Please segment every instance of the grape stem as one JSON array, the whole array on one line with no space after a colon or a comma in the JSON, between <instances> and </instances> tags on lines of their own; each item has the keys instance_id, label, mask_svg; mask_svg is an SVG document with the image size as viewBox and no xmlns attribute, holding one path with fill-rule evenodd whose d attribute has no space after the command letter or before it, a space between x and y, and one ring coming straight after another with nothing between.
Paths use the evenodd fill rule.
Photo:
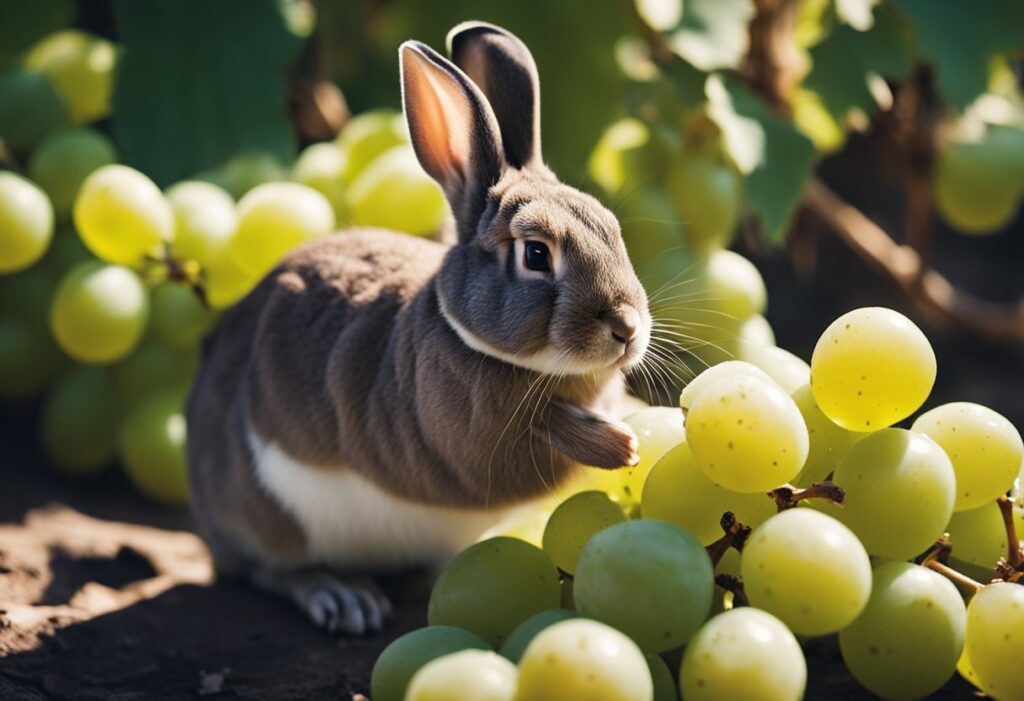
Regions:
<instances>
[{"instance_id":1,"label":"grape stem","mask_svg":"<svg viewBox=\"0 0 1024 701\"><path fill-rule=\"evenodd\" d=\"M731 547L741 552L752 529L739 522L732 511L725 511L720 521L720 525L725 533L720 539L709 545L706 549L711 559L713 566L717 566L727 550Z\"/></svg>"},{"instance_id":2,"label":"grape stem","mask_svg":"<svg viewBox=\"0 0 1024 701\"><path fill-rule=\"evenodd\" d=\"M815 483L806 489L801 489L788 484L773 490L767 494L776 502L779 512L798 506L799 501L814 498L823 498L836 505L842 507L845 500L845 490L831 481Z\"/></svg>"},{"instance_id":3,"label":"grape stem","mask_svg":"<svg viewBox=\"0 0 1024 701\"><path fill-rule=\"evenodd\" d=\"M967 590L971 596L981 590L985 585L942 563L936 559L930 559L921 564L926 567L942 575L957 585Z\"/></svg>"},{"instance_id":4,"label":"grape stem","mask_svg":"<svg viewBox=\"0 0 1024 701\"><path fill-rule=\"evenodd\" d=\"M733 594L733 606L749 606L749 601L746 596L743 582L741 578L737 576L729 574L719 574L715 576L715 584L719 587Z\"/></svg>"},{"instance_id":5,"label":"grape stem","mask_svg":"<svg viewBox=\"0 0 1024 701\"><path fill-rule=\"evenodd\" d=\"M1008 545L1006 558L1001 558L995 569L993 579L1017 583L1024 583L1024 550L1021 546L1014 522L1013 508L1014 504L1012 499L1002 494L997 501L1003 520L1006 532Z\"/></svg>"}]
</instances>

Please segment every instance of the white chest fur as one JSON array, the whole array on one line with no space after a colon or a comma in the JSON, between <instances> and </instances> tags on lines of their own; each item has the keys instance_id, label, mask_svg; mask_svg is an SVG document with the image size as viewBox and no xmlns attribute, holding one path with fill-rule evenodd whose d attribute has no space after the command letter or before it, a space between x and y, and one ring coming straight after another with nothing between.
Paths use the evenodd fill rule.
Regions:
<instances>
[{"instance_id":1,"label":"white chest fur","mask_svg":"<svg viewBox=\"0 0 1024 701\"><path fill-rule=\"evenodd\" d=\"M477 536L502 517L503 511L464 510L417 503L392 496L352 470L330 470L320 469L295 461L275 444L263 442L255 432L250 431L249 439L255 458L255 472L260 482L302 528L307 538L309 564L324 564L343 569L366 571L393 569L414 565L443 562L476 540Z\"/></svg>"}]
</instances>

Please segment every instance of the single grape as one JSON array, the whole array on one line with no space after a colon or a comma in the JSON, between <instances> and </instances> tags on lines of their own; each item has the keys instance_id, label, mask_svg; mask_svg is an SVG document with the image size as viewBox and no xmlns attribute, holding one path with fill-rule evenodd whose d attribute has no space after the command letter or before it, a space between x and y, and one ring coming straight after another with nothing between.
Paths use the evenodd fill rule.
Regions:
<instances>
[{"instance_id":1,"label":"single grape","mask_svg":"<svg viewBox=\"0 0 1024 701\"><path fill-rule=\"evenodd\" d=\"M346 153L333 142L323 142L310 145L302 152L294 165L292 173L293 179L316 190L326 197L333 207L337 222L348 221L347 206L345 201L346 183L344 178L347 162Z\"/></svg>"},{"instance_id":2,"label":"single grape","mask_svg":"<svg viewBox=\"0 0 1024 701\"><path fill-rule=\"evenodd\" d=\"M489 646L477 636L465 630L449 626L430 626L409 632L390 643L381 653L374 664L370 682L372 701L404 701L407 688L416 672L431 661L451 653L469 649L490 650Z\"/></svg>"},{"instance_id":3,"label":"single grape","mask_svg":"<svg viewBox=\"0 0 1024 701\"><path fill-rule=\"evenodd\" d=\"M161 392L147 397L130 409L122 425L120 440L120 455L129 478L142 493L158 502L174 505L188 503L189 489L185 450L186 424L183 414L184 393L177 389Z\"/></svg>"},{"instance_id":4,"label":"single grape","mask_svg":"<svg viewBox=\"0 0 1024 701\"><path fill-rule=\"evenodd\" d=\"M723 378L735 375L749 376L769 383L774 382L768 374L758 367L748 362L737 360L730 360L712 366L702 371L685 386L680 395L679 402L681 409L688 410L700 393Z\"/></svg>"},{"instance_id":5,"label":"single grape","mask_svg":"<svg viewBox=\"0 0 1024 701\"><path fill-rule=\"evenodd\" d=\"M807 487L814 483L825 480L834 470L851 445L860 437L864 435L851 432L839 426L826 416L817 405L812 389L808 383L791 394L808 428L809 442L808 457L801 472L790 482L798 487Z\"/></svg>"},{"instance_id":6,"label":"single grape","mask_svg":"<svg viewBox=\"0 0 1024 701\"><path fill-rule=\"evenodd\" d=\"M1024 697L1024 635L1024 586L1018 583L1001 582L988 585L972 597L967 610L967 625L965 650L969 658L971 668L981 687L987 694L998 701L1021 701Z\"/></svg>"},{"instance_id":7,"label":"single grape","mask_svg":"<svg viewBox=\"0 0 1024 701\"><path fill-rule=\"evenodd\" d=\"M234 304L251 291L259 281L259 277L250 275L241 269L230 255L205 268L204 289L208 303L215 309L223 309Z\"/></svg>"},{"instance_id":8,"label":"single grape","mask_svg":"<svg viewBox=\"0 0 1024 701\"><path fill-rule=\"evenodd\" d=\"M345 159L343 179L350 184L379 156L393 147L407 143L409 139L403 115L390 109L379 109L359 114L349 120L339 134L336 141Z\"/></svg>"},{"instance_id":9,"label":"single grape","mask_svg":"<svg viewBox=\"0 0 1024 701\"><path fill-rule=\"evenodd\" d=\"M955 512L946 528L952 548L952 555L957 559L992 571L1000 557L1007 556L1008 546L1005 527L999 506L993 502L968 511Z\"/></svg>"},{"instance_id":10,"label":"single grape","mask_svg":"<svg viewBox=\"0 0 1024 701\"><path fill-rule=\"evenodd\" d=\"M764 345L760 346L743 345L740 355L741 359L761 369L777 384L785 391L791 395L799 389L810 382L810 366L797 356L784 349L773 346Z\"/></svg>"},{"instance_id":11,"label":"single grape","mask_svg":"<svg viewBox=\"0 0 1024 701\"><path fill-rule=\"evenodd\" d=\"M31 181L13 173L0 171L0 275L9 274L30 267L44 256L53 238L54 224L53 208L45 193Z\"/></svg>"},{"instance_id":12,"label":"single grape","mask_svg":"<svg viewBox=\"0 0 1024 701\"><path fill-rule=\"evenodd\" d=\"M238 230L231 242L231 256L240 269L251 277L260 277L276 264L282 257L299 244L332 233L335 225L334 213L328 201L316 190L297 183L272 182L256 186L241 199L238 205Z\"/></svg>"},{"instance_id":13,"label":"single grape","mask_svg":"<svg viewBox=\"0 0 1024 701\"><path fill-rule=\"evenodd\" d=\"M159 391L172 389L189 385L194 375L198 360L194 349L184 350L174 349L151 340L144 340L131 355L113 367L113 384L118 397L125 405L130 406L150 395Z\"/></svg>"},{"instance_id":14,"label":"single grape","mask_svg":"<svg viewBox=\"0 0 1024 701\"><path fill-rule=\"evenodd\" d=\"M741 560L741 569L745 590L751 604L776 616L797 634L813 637L837 632L853 621L865 607L871 590L872 572L868 554L854 534L838 520L813 510L800 508L787 510L770 518L752 532L744 547Z\"/></svg>"},{"instance_id":15,"label":"single grape","mask_svg":"<svg viewBox=\"0 0 1024 701\"><path fill-rule=\"evenodd\" d=\"M840 426L854 431L869 432L888 427L907 417L921 406L932 389L936 374L936 362L934 352L926 337L915 324L898 312L880 307L854 309L835 320L820 337L813 352L811 366L811 384L817 404L826 415Z\"/></svg>"},{"instance_id":16,"label":"single grape","mask_svg":"<svg viewBox=\"0 0 1024 701\"><path fill-rule=\"evenodd\" d=\"M963 647L966 612L963 601L955 586L942 576L926 568L906 562L890 562L880 566L874 571L871 596L863 613L838 635L843 659L856 680L874 694L887 699L915 699L924 697L942 687L954 673Z\"/></svg>"},{"instance_id":17,"label":"single grape","mask_svg":"<svg viewBox=\"0 0 1024 701\"><path fill-rule=\"evenodd\" d=\"M665 187L671 197L685 228L689 244L698 255L705 255L726 247L731 243L742 208L742 177L717 154L699 153L683 150L670 169L665 182Z\"/></svg>"},{"instance_id":18,"label":"single grape","mask_svg":"<svg viewBox=\"0 0 1024 701\"><path fill-rule=\"evenodd\" d=\"M680 690L685 701L731 701L735 699L757 699L761 701L797 701L803 697L807 674L806 662L796 638L776 617L755 608L743 607L729 610L715 616L701 628L686 647L679 674Z\"/></svg>"},{"instance_id":19,"label":"single grape","mask_svg":"<svg viewBox=\"0 0 1024 701\"><path fill-rule=\"evenodd\" d=\"M73 211L74 223L83 241L93 254L106 261L136 267L143 265L147 255L158 255L162 245L171 241L174 234L175 224L172 208L154 182L142 173L126 166L113 164L101 167L88 176L80 187Z\"/></svg>"},{"instance_id":20,"label":"single grape","mask_svg":"<svg viewBox=\"0 0 1024 701\"><path fill-rule=\"evenodd\" d=\"M707 284L708 303L711 307L727 317L740 321L764 312L767 305L767 292L762 278L756 267L747 259L732 251L726 250L716 250L708 257Z\"/></svg>"},{"instance_id":21,"label":"single grape","mask_svg":"<svg viewBox=\"0 0 1024 701\"><path fill-rule=\"evenodd\" d=\"M711 481L697 465L688 444L681 444L670 451L656 464L645 483L641 508L644 517L671 522L693 533L703 545L708 545L722 537L721 518L726 511L732 511L738 520L745 525L756 527L777 512L776 503L764 493L747 494L730 491Z\"/></svg>"},{"instance_id":22,"label":"single grape","mask_svg":"<svg viewBox=\"0 0 1024 701\"><path fill-rule=\"evenodd\" d=\"M470 649L452 653L428 662L411 679L404 701L515 701L518 671L516 667L506 659L490 651Z\"/></svg>"},{"instance_id":23,"label":"single grape","mask_svg":"<svg viewBox=\"0 0 1024 701\"><path fill-rule=\"evenodd\" d=\"M728 489L747 493L768 491L789 481L799 473L805 463L809 447L808 431L798 408L790 396L775 384L744 375L733 375L720 380L701 392L693 402L687 415L687 439L699 466L711 480Z\"/></svg>"},{"instance_id":24,"label":"single grape","mask_svg":"<svg viewBox=\"0 0 1024 701\"><path fill-rule=\"evenodd\" d=\"M176 225L173 247L174 256L186 260L195 260L205 267L217 265L228 256L230 241L237 229L238 219L233 200L226 190L216 185L200 181L183 181L169 188L165 194L174 214Z\"/></svg>"},{"instance_id":25,"label":"single grape","mask_svg":"<svg viewBox=\"0 0 1024 701\"><path fill-rule=\"evenodd\" d=\"M551 514L561 501L554 497L549 497L544 499L528 503L512 509L496 523L482 533L478 539L478 543L499 536L506 536L518 539L542 549L543 533L547 522Z\"/></svg>"},{"instance_id":26,"label":"single grape","mask_svg":"<svg viewBox=\"0 0 1024 701\"><path fill-rule=\"evenodd\" d=\"M519 624L509 635L499 650L500 654L512 662L518 664L526 648L537 634L548 627L558 622L580 617L575 611L563 608L555 608L534 615ZM570 578L563 581L571 582Z\"/></svg>"},{"instance_id":27,"label":"single grape","mask_svg":"<svg viewBox=\"0 0 1024 701\"><path fill-rule=\"evenodd\" d=\"M859 538L869 553L895 560L909 559L924 551L941 535L952 514L955 495L955 476L949 459L939 446L927 436L901 429L884 429L857 442L851 446L836 468L833 480L846 491L843 509L827 506L820 507L847 525Z\"/></svg>"},{"instance_id":28,"label":"single grape","mask_svg":"<svg viewBox=\"0 0 1024 701\"><path fill-rule=\"evenodd\" d=\"M150 329L154 338L168 346L184 350L197 347L216 319L216 312L205 307L195 292L182 284L168 281L158 285L150 291Z\"/></svg>"},{"instance_id":29,"label":"single grape","mask_svg":"<svg viewBox=\"0 0 1024 701\"><path fill-rule=\"evenodd\" d=\"M941 151L937 160L934 182L935 203L938 210L947 221L963 233L979 235L991 234L1004 228L1013 220L1022 193L1021 180L1023 176L1020 164L1021 150L1011 151L997 139L990 139L974 143L964 142L951 144Z\"/></svg>"},{"instance_id":30,"label":"single grape","mask_svg":"<svg viewBox=\"0 0 1024 701\"><path fill-rule=\"evenodd\" d=\"M645 657L651 675L653 690L653 701L678 701L679 697L674 678L666 663L660 656L648 653Z\"/></svg>"},{"instance_id":31,"label":"single grape","mask_svg":"<svg viewBox=\"0 0 1024 701\"><path fill-rule=\"evenodd\" d=\"M926 434L937 442L951 459L956 476L957 492L955 510L959 511L973 509L994 500L1010 489L1024 459L1024 443L1019 432L1005 417L987 407L967 402L955 402L938 406L918 417L910 429Z\"/></svg>"},{"instance_id":32,"label":"single grape","mask_svg":"<svg viewBox=\"0 0 1024 701\"><path fill-rule=\"evenodd\" d=\"M974 672L967 653L966 640L965 634L965 647L957 663L957 670L963 678L975 687L981 690L981 683Z\"/></svg>"},{"instance_id":33,"label":"single grape","mask_svg":"<svg viewBox=\"0 0 1024 701\"><path fill-rule=\"evenodd\" d=\"M84 363L100 364L112 362L128 355L140 340L147 321L149 306L146 291L137 275L127 268L95 261L81 264L67 273L61 281L53 300L50 312L50 327L58 343L67 354Z\"/></svg>"},{"instance_id":34,"label":"single grape","mask_svg":"<svg viewBox=\"0 0 1024 701\"><path fill-rule=\"evenodd\" d=\"M25 66L45 74L52 82L67 108L74 123L82 124L94 121L108 115L111 110L110 102L116 58L116 49L110 41L76 29L67 29L51 33L30 49L25 59Z\"/></svg>"},{"instance_id":35,"label":"single grape","mask_svg":"<svg viewBox=\"0 0 1024 701\"><path fill-rule=\"evenodd\" d=\"M263 184L288 180L288 171L276 155L262 151L245 151L236 154L216 168L199 175L197 179L215 184L228 192L233 198L241 198L251 190Z\"/></svg>"},{"instance_id":36,"label":"single grape","mask_svg":"<svg viewBox=\"0 0 1024 701\"><path fill-rule=\"evenodd\" d=\"M608 624L627 634L647 652L661 652L684 644L705 620L710 610L713 585L713 571L708 553L692 534L670 523L650 520L635 520L612 526L594 536L584 547L579 559L574 580L574 596L578 611L583 615Z\"/></svg>"},{"instance_id":37,"label":"single grape","mask_svg":"<svg viewBox=\"0 0 1024 701\"><path fill-rule=\"evenodd\" d=\"M557 507L549 518L543 534L543 548L551 557L554 563L563 571L571 574L575 571L580 552L585 544L593 535L614 524L624 522L626 518L622 508L601 491L585 491L574 495Z\"/></svg>"},{"instance_id":38,"label":"single grape","mask_svg":"<svg viewBox=\"0 0 1024 701\"><path fill-rule=\"evenodd\" d=\"M596 621L579 619L559 622L540 632L528 646L519 665L519 682L516 701L653 701L653 684L644 655L633 641L615 629Z\"/></svg>"},{"instance_id":39,"label":"single grape","mask_svg":"<svg viewBox=\"0 0 1024 701\"><path fill-rule=\"evenodd\" d=\"M30 149L49 133L67 124L68 114L50 80L40 72L18 69L14 69L0 75L0 135L8 146L15 151L24 151Z\"/></svg>"},{"instance_id":40,"label":"single grape","mask_svg":"<svg viewBox=\"0 0 1024 701\"><path fill-rule=\"evenodd\" d=\"M588 174L608 195L622 194L627 200L651 171L655 155L649 127L639 119L628 117L619 120L609 125L599 139L588 160ZM671 210L669 221L676 221L679 216L666 198ZM680 237L674 245L682 245L684 240L680 229ZM623 191L627 182L631 187Z\"/></svg>"},{"instance_id":41,"label":"single grape","mask_svg":"<svg viewBox=\"0 0 1024 701\"><path fill-rule=\"evenodd\" d=\"M23 399L32 397L43 391L65 364L65 359L46 328L14 318L0 318L0 399Z\"/></svg>"},{"instance_id":42,"label":"single grape","mask_svg":"<svg viewBox=\"0 0 1024 701\"><path fill-rule=\"evenodd\" d=\"M62 473L75 476L85 476L94 474L106 467L114 459L120 413L108 371L103 368L79 367L72 369L60 378L47 395L43 408L41 424L41 437L45 454Z\"/></svg>"},{"instance_id":43,"label":"single grape","mask_svg":"<svg viewBox=\"0 0 1024 701\"><path fill-rule=\"evenodd\" d=\"M377 226L419 235L431 235L440 227L448 213L448 205L443 192L435 181L423 171L411 146L403 145L392 148L379 156L360 173L346 192L346 207L352 224L359 226Z\"/></svg>"},{"instance_id":44,"label":"single grape","mask_svg":"<svg viewBox=\"0 0 1024 701\"><path fill-rule=\"evenodd\" d=\"M764 348L775 348L776 340L775 332L765 317L760 314L756 314L743 321L739 327L738 335L740 343L741 354L746 355L751 349Z\"/></svg>"},{"instance_id":45,"label":"single grape","mask_svg":"<svg viewBox=\"0 0 1024 701\"><path fill-rule=\"evenodd\" d=\"M430 625L455 625L475 633L497 648L519 624L536 613L558 607L560 602L559 578L556 568L547 554L532 545L511 537L497 537L471 545L450 563L437 582L430 597L427 614Z\"/></svg>"},{"instance_id":46,"label":"single grape","mask_svg":"<svg viewBox=\"0 0 1024 701\"><path fill-rule=\"evenodd\" d=\"M79 189L87 176L100 167L113 163L118 159L113 143L100 132L88 127L78 127L58 131L50 136L35 149L28 163L29 176L48 194L58 217L65 218L69 215Z\"/></svg>"}]
</instances>

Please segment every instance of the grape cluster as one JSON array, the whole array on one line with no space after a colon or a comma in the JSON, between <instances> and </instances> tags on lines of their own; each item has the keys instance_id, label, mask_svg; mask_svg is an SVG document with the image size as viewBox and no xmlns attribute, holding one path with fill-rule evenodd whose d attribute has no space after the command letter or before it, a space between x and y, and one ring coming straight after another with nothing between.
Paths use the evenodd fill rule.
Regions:
<instances>
[{"instance_id":1,"label":"grape cluster","mask_svg":"<svg viewBox=\"0 0 1024 701\"><path fill-rule=\"evenodd\" d=\"M919 415L908 430L894 426L922 408L936 376L936 359L927 338L909 319L887 308L861 308L841 316L821 334L809 366L793 356L763 353L761 366L734 360L706 369L680 394L680 408L645 407L626 419L640 437L640 464L612 472L589 469L551 498L516 511L453 560L436 583L429 604L427 627L402 636L381 654L370 680L375 701L454 701L483 698L499 701L669 701L790 700L802 698L810 672L801 644L809 639L835 635L848 672L870 692L887 699L924 698L945 684L956 671L998 701L1020 700L1024 691L1024 541L1024 514L1010 496L1024 460L1024 443L1015 427L990 408L963 402L940 405Z\"/></svg>"}]
</instances>

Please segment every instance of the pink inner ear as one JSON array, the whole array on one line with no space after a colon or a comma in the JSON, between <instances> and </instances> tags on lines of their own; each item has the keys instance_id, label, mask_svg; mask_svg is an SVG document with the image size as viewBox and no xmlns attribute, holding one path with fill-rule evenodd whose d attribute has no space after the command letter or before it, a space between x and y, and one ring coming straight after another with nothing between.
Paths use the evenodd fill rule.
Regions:
<instances>
[{"instance_id":1,"label":"pink inner ear","mask_svg":"<svg viewBox=\"0 0 1024 701\"><path fill-rule=\"evenodd\" d=\"M415 113L415 119L411 120L410 128L414 130L413 138L421 157L425 169L447 186L452 179L464 180L470 148L470 133L469 104L455 81L414 51L410 50L406 53L405 74L406 106Z\"/></svg>"}]
</instances>

